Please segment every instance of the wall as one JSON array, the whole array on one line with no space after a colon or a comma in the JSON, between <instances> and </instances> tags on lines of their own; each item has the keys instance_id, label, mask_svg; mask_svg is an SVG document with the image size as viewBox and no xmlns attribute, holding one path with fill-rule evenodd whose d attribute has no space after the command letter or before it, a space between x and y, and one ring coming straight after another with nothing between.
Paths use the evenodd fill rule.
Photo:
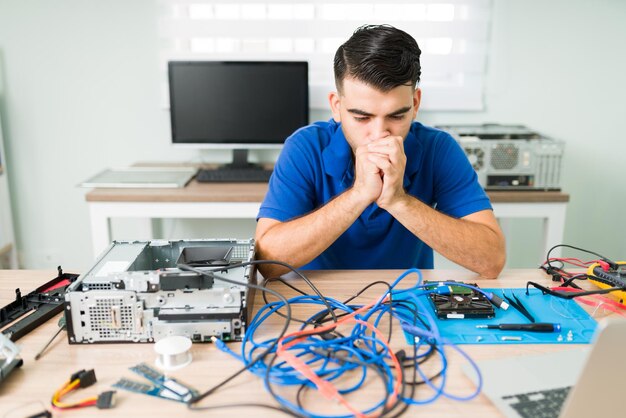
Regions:
<instances>
[{"instance_id":1,"label":"wall","mask_svg":"<svg viewBox=\"0 0 626 418\"><path fill-rule=\"evenodd\" d=\"M92 262L88 214L84 198L85 191L75 186L104 167L126 166L136 161L178 161L199 158L195 152L170 148L168 114L161 107L160 80L157 64L158 44L156 22L158 2L145 0L123 1L68 0L48 1L0 0L0 97L0 108L10 175L17 243L24 268L48 268L60 264L70 269L82 270ZM626 196L621 191L626 143L622 139L625 87L620 77L626 74L626 59L621 42L626 38L626 3L617 0L583 1L495 0L485 111L462 113L422 112L418 118L427 124L499 122L523 123L539 131L567 142L564 172L564 190L572 195L567 217L565 241L619 258L626 258L626 241L619 233ZM508 241L509 267L533 267L537 262L533 245L538 228L523 221L514 227L514 237ZM180 220L161 223L162 234L189 238L213 233L219 224ZM115 222L115 238L134 238L132 221ZM254 226L253 222L233 226L234 235L246 235ZM314 112L314 117L328 118L328 112ZM222 153L212 157L220 161L227 157Z\"/></svg>"}]
</instances>

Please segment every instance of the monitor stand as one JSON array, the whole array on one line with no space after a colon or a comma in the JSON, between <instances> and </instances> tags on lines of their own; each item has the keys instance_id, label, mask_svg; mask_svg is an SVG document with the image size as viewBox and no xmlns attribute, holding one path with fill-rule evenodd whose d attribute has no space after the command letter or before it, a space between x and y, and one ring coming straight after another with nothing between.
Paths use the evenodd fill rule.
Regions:
<instances>
[{"instance_id":1,"label":"monitor stand","mask_svg":"<svg viewBox=\"0 0 626 418\"><path fill-rule=\"evenodd\" d=\"M232 163L224 165L222 169L257 169L261 170L263 167L256 163L252 163L248 161L248 149L233 149L233 158Z\"/></svg>"},{"instance_id":2,"label":"monitor stand","mask_svg":"<svg viewBox=\"0 0 626 418\"><path fill-rule=\"evenodd\" d=\"M243 182L247 183L258 182L268 183L273 170L264 169L263 165L248 162L247 158L248 154L248 149L235 149L233 152L233 163L223 165L215 169L200 169L196 177L197 182Z\"/></svg>"}]
</instances>

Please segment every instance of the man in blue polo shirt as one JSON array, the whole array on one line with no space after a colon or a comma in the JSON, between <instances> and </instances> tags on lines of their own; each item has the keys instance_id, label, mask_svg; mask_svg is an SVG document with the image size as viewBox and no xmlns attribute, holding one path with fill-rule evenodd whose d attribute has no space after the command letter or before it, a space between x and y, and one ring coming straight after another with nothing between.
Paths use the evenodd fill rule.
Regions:
<instances>
[{"instance_id":1,"label":"man in blue polo shirt","mask_svg":"<svg viewBox=\"0 0 626 418\"><path fill-rule=\"evenodd\" d=\"M256 236L258 258L282 261L304 269L397 269L433 267L433 249L449 259L485 277L494 278L501 272L505 260L504 237L493 214L489 199L478 183L476 174L460 147L448 133L414 122L421 100L421 91L417 86L421 72L419 47L413 37L398 29L385 25L360 27L337 51L333 62L337 92L328 94L333 119L301 128L288 138L275 166L267 194L259 212ZM265 265L260 270L266 278L287 272L283 266Z\"/></svg>"}]
</instances>

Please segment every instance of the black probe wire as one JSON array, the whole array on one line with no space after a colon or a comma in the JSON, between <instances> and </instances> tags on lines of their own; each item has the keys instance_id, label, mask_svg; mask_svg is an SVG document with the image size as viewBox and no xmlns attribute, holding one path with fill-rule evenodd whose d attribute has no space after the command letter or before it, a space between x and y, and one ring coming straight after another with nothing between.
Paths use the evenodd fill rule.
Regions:
<instances>
[{"instance_id":1,"label":"black probe wire","mask_svg":"<svg viewBox=\"0 0 626 418\"><path fill-rule=\"evenodd\" d=\"M556 260L560 265L557 267L550 264L555 261L548 261L549 257L539 268L543 270L547 274L551 275L553 281L559 282L563 280L561 286L565 287L569 286L577 289L582 290L574 281L577 280L586 280L590 277L586 273L574 275L566 279L566 277L569 273L565 269L565 262L561 260Z\"/></svg>"},{"instance_id":2,"label":"black probe wire","mask_svg":"<svg viewBox=\"0 0 626 418\"><path fill-rule=\"evenodd\" d=\"M549 294L549 295L564 299L573 299L578 297L609 293L615 291L626 291L626 286L613 287L609 288L594 290L590 291L572 292L563 292L555 291L532 281L528 281L526 287L526 295L529 295L529 287L532 286L540 290L545 294Z\"/></svg>"},{"instance_id":3,"label":"black probe wire","mask_svg":"<svg viewBox=\"0 0 626 418\"><path fill-rule=\"evenodd\" d=\"M550 254L555 248L564 247L591 254L613 266L618 265L614 261L598 253L578 247L566 244L557 244L548 250L546 257L546 262L540 267L554 278L564 279L564 281L561 285L565 287L569 286L577 289L582 290L579 286L574 283L574 280L586 280L592 278L585 273L574 276L566 280L563 276L565 272L564 268L565 264L562 260L557 260L561 263L560 267L552 266L550 259ZM527 289L526 293L528 296L528 287L531 285L539 289L545 294L565 299L572 299L576 297L610 293L609 292L626 290L626 287L614 287L600 290L577 292L576 293L551 291L552 290L533 282L529 281L527 284Z\"/></svg>"},{"instance_id":4,"label":"black probe wire","mask_svg":"<svg viewBox=\"0 0 626 418\"><path fill-rule=\"evenodd\" d=\"M557 244L549 249L546 256L546 262L543 264L549 267L546 269L544 268L548 274L552 274L551 271L564 271L565 263L561 260L558 261L561 262L561 267L556 267L551 264L550 256L551 252L557 248L561 247L568 248L583 252L597 256L601 260L606 262L612 266L616 266L616 263L607 257L595 252L578 247L566 244ZM588 277L587 275L584 276Z\"/></svg>"},{"instance_id":5,"label":"black probe wire","mask_svg":"<svg viewBox=\"0 0 626 418\"><path fill-rule=\"evenodd\" d=\"M578 247L566 244L558 244L549 249L546 257L546 261L549 267L553 267L550 263L550 254L553 250L557 248L562 247L573 249L579 251L588 253L596 256L610 264L615 265L616 263L609 259L609 258L595 252Z\"/></svg>"}]
</instances>

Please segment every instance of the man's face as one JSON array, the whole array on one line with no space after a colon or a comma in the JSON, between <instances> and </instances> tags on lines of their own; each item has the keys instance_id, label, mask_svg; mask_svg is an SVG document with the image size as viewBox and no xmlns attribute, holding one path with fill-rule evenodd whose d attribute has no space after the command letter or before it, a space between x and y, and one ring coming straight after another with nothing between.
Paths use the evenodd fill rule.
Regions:
<instances>
[{"instance_id":1,"label":"man's face","mask_svg":"<svg viewBox=\"0 0 626 418\"><path fill-rule=\"evenodd\" d=\"M421 91L410 86L399 86L387 92L382 92L354 78L345 78L341 94L336 92L330 93L329 98L334 120L342 123L342 129L347 140L353 150L376 139L390 135L405 138L416 115L420 103Z\"/></svg>"}]
</instances>

